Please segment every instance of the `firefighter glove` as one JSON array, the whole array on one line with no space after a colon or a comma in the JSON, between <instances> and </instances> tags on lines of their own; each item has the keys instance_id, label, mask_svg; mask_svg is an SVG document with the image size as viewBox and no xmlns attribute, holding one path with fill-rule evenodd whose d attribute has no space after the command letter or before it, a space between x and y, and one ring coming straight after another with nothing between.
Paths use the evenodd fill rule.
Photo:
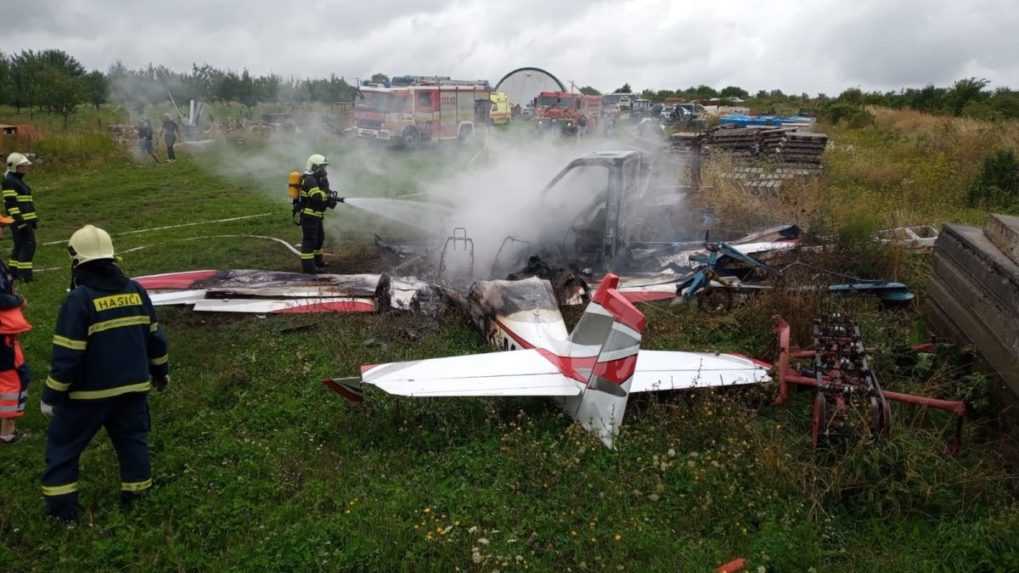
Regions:
<instances>
[{"instance_id":1,"label":"firefighter glove","mask_svg":"<svg viewBox=\"0 0 1019 573\"><path fill-rule=\"evenodd\" d=\"M52 417L54 413L54 409L53 405L40 401L40 410L43 415L47 417Z\"/></svg>"}]
</instances>

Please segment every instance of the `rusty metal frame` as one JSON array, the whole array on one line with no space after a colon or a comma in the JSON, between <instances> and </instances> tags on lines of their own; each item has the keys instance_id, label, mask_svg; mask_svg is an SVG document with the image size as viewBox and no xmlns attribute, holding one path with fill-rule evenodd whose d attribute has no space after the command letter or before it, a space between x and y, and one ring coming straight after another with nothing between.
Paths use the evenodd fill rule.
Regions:
<instances>
[{"instance_id":1,"label":"rusty metal frame","mask_svg":"<svg viewBox=\"0 0 1019 573\"><path fill-rule=\"evenodd\" d=\"M778 392L773 402L774 406L787 403L793 385L811 387L817 389L819 398L826 393L835 396L837 408L846 408L846 398L862 391L859 385L841 383L839 371L815 372L815 376L806 376L791 365L793 360L814 359L818 353L815 349L801 349L791 345L791 329L788 322L776 315L774 330L778 339L779 353L778 358L773 366L773 374L779 385ZM947 446L947 453L956 454L961 446L962 423L968 411L964 401L946 400L884 390L876 386L876 392L886 416L891 413L886 401L891 401L944 411L957 417L955 435ZM815 448L823 416L819 409L819 399L815 399L813 426ZM921 351L930 350L931 344L913 345L914 350Z\"/></svg>"}]
</instances>

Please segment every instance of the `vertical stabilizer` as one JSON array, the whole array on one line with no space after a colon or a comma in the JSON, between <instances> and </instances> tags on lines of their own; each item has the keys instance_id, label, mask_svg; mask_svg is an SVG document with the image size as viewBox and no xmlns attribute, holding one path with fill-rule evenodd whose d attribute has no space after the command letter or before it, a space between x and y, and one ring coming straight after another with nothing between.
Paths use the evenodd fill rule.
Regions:
<instances>
[{"instance_id":1,"label":"vertical stabilizer","mask_svg":"<svg viewBox=\"0 0 1019 573\"><path fill-rule=\"evenodd\" d=\"M580 396L567 405L567 409L580 424L598 436L608 447L612 447L624 416L630 386L636 366L642 333L646 322L644 315L617 291L618 277L610 273L605 278L594 295L583 316L571 336L571 354L582 351L586 354L595 346L597 337L601 336L602 340L591 365L586 388Z\"/></svg>"}]
</instances>

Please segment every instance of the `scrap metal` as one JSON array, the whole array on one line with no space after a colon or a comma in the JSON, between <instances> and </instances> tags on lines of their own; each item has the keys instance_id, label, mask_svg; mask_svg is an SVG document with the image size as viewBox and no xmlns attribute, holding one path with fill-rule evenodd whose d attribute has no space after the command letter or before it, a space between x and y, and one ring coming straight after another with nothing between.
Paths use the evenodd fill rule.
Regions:
<instances>
[{"instance_id":1,"label":"scrap metal","mask_svg":"<svg viewBox=\"0 0 1019 573\"><path fill-rule=\"evenodd\" d=\"M773 404L782 405L789 400L792 385L808 386L816 390L812 416L812 443L816 448L848 430L850 407L861 406L866 409L871 435L876 438L887 435L890 429L891 411L889 401L904 403L946 411L956 416L955 434L946 449L949 454L957 453L961 445L962 424L967 411L965 402L939 399L888 391L882 388L871 365L867 349L863 343L859 326L845 315L835 313L815 320L813 327L813 348L802 349L792 346L790 325L782 319L776 316L775 329L779 345L779 357L773 369L780 388Z\"/></svg>"}]
</instances>

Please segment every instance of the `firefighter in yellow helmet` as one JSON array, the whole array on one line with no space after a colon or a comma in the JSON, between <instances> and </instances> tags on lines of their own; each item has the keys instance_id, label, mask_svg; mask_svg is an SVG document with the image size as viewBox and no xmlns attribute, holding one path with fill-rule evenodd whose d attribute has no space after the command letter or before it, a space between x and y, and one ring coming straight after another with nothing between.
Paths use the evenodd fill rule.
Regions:
<instances>
[{"instance_id":1,"label":"firefighter in yellow helmet","mask_svg":"<svg viewBox=\"0 0 1019 573\"><path fill-rule=\"evenodd\" d=\"M301 189L299 202L300 222L302 229L301 254L302 272L313 274L326 266L321 252L325 239L324 228L325 208L333 209L345 199L330 189L326 169L328 162L325 156L313 153L306 162L305 170L301 177Z\"/></svg>"},{"instance_id":2,"label":"firefighter in yellow helmet","mask_svg":"<svg viewBox=\"0 0 1019 573\"><path fill-rule=\"evenodd\" d=\"M59 312L54 338L50 374L46 381L41 406L44 415L52 416L48 431L46 450L46 468L42 481L47 513L62 520L77 520L79 457L99 430L104 427L117 453L121 479L121 501L126 504L146 491L152 484L147 437L150 426L147 395L151 388L162 390L169 382L167 345L152 304L144 288L126 276L116 264L112 240L107 232L87 224L71 236L67 247L72 261L72 288Z\"/></svg>"},{"instance_id":3,"label":"firefighter in yellow helmet","mask_svg":"<svg viewBox=\"0 0 1019 573\"><path fill-rule=\"evenodd\" d=\"M13 278L29 282L33 280L33 260L36 247L35 231L38 220L31 189L24 180L32 164L24 154L15 152L7 157L6 168L0 192L7 214L15 220L12 225L14 246L8 264Z\"/></svg>"}]
</instances>

